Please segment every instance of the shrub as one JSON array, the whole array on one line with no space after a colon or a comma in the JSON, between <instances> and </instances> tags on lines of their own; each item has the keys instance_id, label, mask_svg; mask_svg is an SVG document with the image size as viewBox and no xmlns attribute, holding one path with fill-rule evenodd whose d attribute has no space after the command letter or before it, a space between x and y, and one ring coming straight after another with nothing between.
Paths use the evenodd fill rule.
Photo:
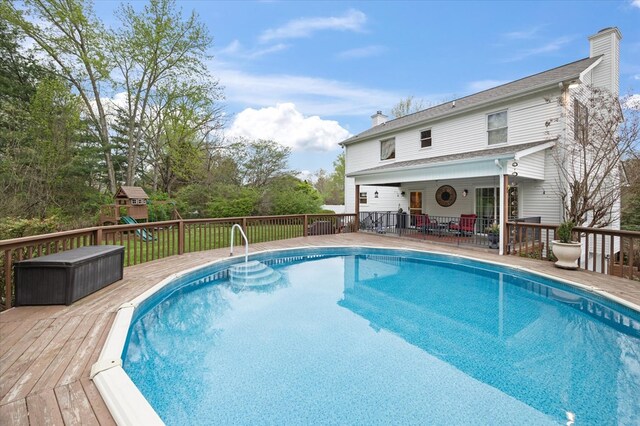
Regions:
<instances>
[{"instance_id":1,"label":"shrub","mask_svg":"<svg viewBox=\"0 0 640 426\"><path fill-rule=\"evenodd\" d=\"M576 224L572 221L565 221L559 226L556 232L558 239L561 243L568 243L572 242L572 230Z\"/></svg>"},{"instance_id":2,"label":"shrub","mask_svg":"<svg viewBox=\"0 0 640 426\"><path fill-rule=\"evenodd\" d=\"M55 215L44 219L35 218L31 219L27 219L8 217L0 219L0 240L16 238L50 233L58 231L63 228L63 225Z\"/></svg>"},{"instance_id":3,"label":"shrub","mask_svg":"<svg viewBox=\"0 0 640 426\"><path fill-rule=\"evenodd\" d=\"M485 229L485 232L488 234L499 235L500 231L500 226L497 224L492 224Z\"/></svg>"}]
</instances>

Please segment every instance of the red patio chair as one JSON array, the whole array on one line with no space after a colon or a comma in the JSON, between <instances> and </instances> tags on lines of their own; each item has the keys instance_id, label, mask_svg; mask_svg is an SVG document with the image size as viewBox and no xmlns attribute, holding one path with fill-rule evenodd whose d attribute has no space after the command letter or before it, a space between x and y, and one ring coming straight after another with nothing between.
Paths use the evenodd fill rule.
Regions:
<instances>
[{"instance_id":1,"label":"red patio chair","mask_svg":"<svg viewBox=\"0 0 640 426\"><path fill-rule=\"evenodd\" d=\"M435 220L431 220L428 214L423 214L425 215L416 215L416 229L420 229L424 232L437 228L438 222Z\"/></svg>"},{"instance_id":2,"label":"red patio chair","mask_svg":"<svg viewBox=\"0 0 640 426\"><path fill-rule=\"evenodd\" d=\"M477 214L461 214L460 218L458 222L449 222L449 230L454 231L461 235L472 235L475 231L475 223L477 218Z\"/></svg>"}]
</instances>

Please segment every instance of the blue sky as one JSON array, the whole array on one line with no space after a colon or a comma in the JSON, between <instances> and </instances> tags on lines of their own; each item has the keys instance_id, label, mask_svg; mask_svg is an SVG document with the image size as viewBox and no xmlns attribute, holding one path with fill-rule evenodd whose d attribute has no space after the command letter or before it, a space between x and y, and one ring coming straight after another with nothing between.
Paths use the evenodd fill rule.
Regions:
<instances>
[{"instance_id":1,"label":"blue sky","mask_svg":"<svg viewBox=\"0 0 640 426\"><path fill-rule=\"evenodd\" d=\"M338 142L369 127L371 115L378 109L387 114L400 99L411 95L428 103L437 103L472 93L586 57L589 53L587 37L605 27L617 26L623 34L621 45L621 93L640 93L640 0L621 1L437 2L389 2L215 1L179 1L185 12L196 10L214 38L210 70L225 88L228 135L275 140L293 148L290 167L300 171L331 170L331 163L341 151ZM107 22L113 22L112 13L119 2L97 0L95 5L97 14Z\"/></svg>"}]
</instances>

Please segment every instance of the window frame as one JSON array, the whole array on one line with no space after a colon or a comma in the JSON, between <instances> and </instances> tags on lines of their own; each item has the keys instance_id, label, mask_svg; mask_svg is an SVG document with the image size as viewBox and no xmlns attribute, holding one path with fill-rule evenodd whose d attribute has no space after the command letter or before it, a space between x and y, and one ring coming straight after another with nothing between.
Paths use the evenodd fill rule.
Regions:
<instances>
[{"instance_id":1,"label":"window frame","mask_svg":"<svg viewBox=\"0 0 640 426\"><path fill-rule=\"evenodd\" d=\"M487 145L490 146L503 145L508 144L509 136L509 114L508 109L503 109L505 110L500 110L491 112L486 114L486 118L485 121L486 125L487 141ZM505 112L506 116L506 126L492 129L489 129L489 117L495 115L500 114ZM506 140L502 142L490 143L490 133L493 131L501 130L506 128Z\"/></svg>"},{"instance_id":2,"label":"window frame","mask_svg":"<svg viewBox=\"0 0 640 426\"><path fill-rule=\"evenodd\" d=\"M589 113L586 105L576 98L574 98L574 121L573 125L574 141L582 142L587 142L588 138Z\"/></svg>"},{"instance_id":3,"label":"window frame","mask_svg":"<svg viewBox=\"0 0 640 426\"><path fill-rule=\"evenodd\" d=\"M359 204L368 204L368 193L366 192L359 192Z\"/></svg>"},{"instance_id":4,"label":"window frame","mask_svg":"<svg viewBox=\"0 0 640 426\"><path fill-rule=\"evenodd\" d=\"M387 161L391 161L396 159L396 138L394 137L389 137L391 138L381 139L379 142L379 149L380 161L386 162ZM383 153L382 149L383 143L387 142L389 141L393 141L393 152L392 156L383 159Z\"/></svg>"},{"instance_id":5,"label":"window frame","mask_svg":"<svg viewBox=\"0 0 640 426\"><path fill-rule=\"evenodd\" d=\"M426 128L419 131L420 141L420 149L428 149L432 148L433 144L433 133L432 128ZM429 136L428 138L424 138L422 136L423 132L427 132L428 131L429 132ZM427 139L429 140L429 144L428 146L424 146L422 142L426 140Z\"/></svg>"}]
</instances>

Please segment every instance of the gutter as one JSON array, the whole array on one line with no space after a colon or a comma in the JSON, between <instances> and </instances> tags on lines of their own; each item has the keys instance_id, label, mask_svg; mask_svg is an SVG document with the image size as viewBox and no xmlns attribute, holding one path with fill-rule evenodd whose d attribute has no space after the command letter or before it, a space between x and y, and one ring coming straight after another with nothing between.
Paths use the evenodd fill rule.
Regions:
<instances>
[{"instance_id":1,"label":"gutter","mask_svg":"<svg viewBox=\"0 0 640 426\"><path fill-rule=\"evenodd\" d=\"M346 177L353 177L374 174L387 173L400 171L445 166L466 163L473 163L500 159L501 160L513 160L516 153L510 153L508 154L502 154L480 157L468 159L452 160L436 163L427 163L411 166L404 166L393 168L377 170L365 170L346 174Z\"/></svg>"}]
</instances>

